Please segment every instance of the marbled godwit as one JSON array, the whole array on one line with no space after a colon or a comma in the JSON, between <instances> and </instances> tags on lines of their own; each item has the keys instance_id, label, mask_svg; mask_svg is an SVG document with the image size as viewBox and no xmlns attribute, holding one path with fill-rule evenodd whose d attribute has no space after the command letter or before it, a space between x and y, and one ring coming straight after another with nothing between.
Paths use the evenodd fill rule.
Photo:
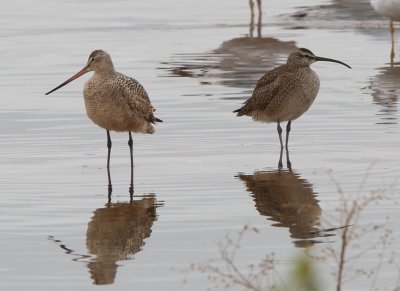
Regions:
<instances>
[{"instance_id":1,"label":"marbled godwit","mask_svg":"<svg viewBox=\"0 0 400 291\"><path fill-rule=\"evenodd\" d=\"M391 45L392 43L390 58L391 60L391 64L393 64L394 58L394 21L400 21L400 1L396 0L372 0L370 1L371 5L377 13L385 17L390 19L390 21Z\"/></svg>"},{"instance_id":2,"label":"marbled godwit","mask_svg":"<svg viewBox=\"0 0 400 291\"><path fill-rule=\"evenodd\" d=\"M277 122L277 126L281 147L283 148L281 122L288 121L286 128L286 147L288 147L289 134L291 127L291 122L299 117L308 110L318 93L320 84L318 76L309 66L316 61L325 61L338 63L350 68L347 64L337 60L316 56L309 50L304 48L300 48L288 56L287 63L276 68L265 74L258 82L251 97L245 102L243 107L234 111L239 116L247 115L252 117L254 121L267 122Z\"/></svg>"},{"instance_id":3,"label":"marbled godwit","mask_svg":"<svg viewBox=\"0 0 400 291\"><path fill-rule=\"evenodd\" d=\"M110 171L110 156L112 144L110 136L110 131L128 131L129 135L129 141L131 165L131 180L130 193L133 194L133 144L131 132L147 133L151 134L155 131L153 125L157 122L163 122L152 114L155 110L151 104L147 93L141 84L134 79L115 71L110 55L106 52L102 50L95 50L90 55L84 68L67 80L52 90L46 93L47 95L60 88L88 72L94 71L93 75L85 84L83 93L88 117L96 124L106 130L107 134L107 146L108 150L107 165L109 195L112 191Z\"/></svg>"}]
</instances>

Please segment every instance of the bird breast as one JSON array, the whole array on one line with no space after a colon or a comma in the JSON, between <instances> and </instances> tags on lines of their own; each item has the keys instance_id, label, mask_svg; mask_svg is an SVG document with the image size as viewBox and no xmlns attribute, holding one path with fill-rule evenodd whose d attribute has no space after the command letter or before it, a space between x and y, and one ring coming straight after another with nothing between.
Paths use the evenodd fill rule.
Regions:
<instances>
[{"instance_id":1,"label":"bird breast","mask_svg":"<svg viewBox=\"0 0 400 291\"><path fill-rule=\"evenodd\" d=\"M287 99L287 105L284 107L285 109L282 115L286 116L285 120L292 120L296 119L300 116L307 111L314 101L318 93L320 86L320 82L318 76L310 67L304 68L305 72L298 71L294 79L293 78L292 91L288 94L290 94Z\"/></svg>"},{"instance_id":2,"label":"bird breast","mask_svg":"<svg viewBox=\"0 0 400 291\"><path fill-rule=\"evenodd\" d=\"M317 96L319 90L320 84L317 74L308 67L300 68L291 74L290 77L282 81L280 90L270 103L267 108L265 117L267 122L271 122L295 120L308 110Z\"/></svg>"}]
</instances>

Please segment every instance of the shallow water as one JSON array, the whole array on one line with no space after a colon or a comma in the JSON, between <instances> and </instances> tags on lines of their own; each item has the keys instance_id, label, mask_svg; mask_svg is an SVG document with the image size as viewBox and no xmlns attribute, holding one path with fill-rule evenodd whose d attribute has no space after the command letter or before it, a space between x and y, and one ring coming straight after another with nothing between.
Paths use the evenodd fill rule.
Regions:
<instances>
[{"instance_id":1,"label":"shallow water","mask_svg":"<svg viewBox=\"0 0 400 291\"><path fill-rule=\"evenodd\" d=\"M0 206L0 290L96 289L96 284L105 284L105 289L174 290L205 290L208 283L206 275L190 271L187 283L183 283L185 276L181 271L193 263L218 257L217 244L227 234L234 234L246 224L259 227L260 233L245 240L238 264L242 266L255 262L272 252L287 266L302 247L311 245L317 250L327 244L339 244L337 232L320 232L327 227L324 217L337 216L335 210L340 204L340 196L328 171L347 193L356 194L369 167L369 174L363 186L363 193L388 185L399 177L398 83L400 71L389 64L390 38L386 21L370 11L366 1L361 1L358 8L345 1L304 1L299 8L289 0L264 3L262 38L249 38L249 1L84 1L6 1L0 13L0 28L2 64L0 68L1 105L0 153L2 202ZM86 118L81 92L85 76L49 96L43 94L82 68L91 50L98 48L109 51L118 70L139 80L145 87L163 123L157 125L156 135L134 135L135 191L133 201L129 204L129 153L126 134L112 133L113 144L111 164L114 191L111 204L107 204L106 133ZM248 118L236 118L232 113L251 93L255 83L265 71L285 62L288 53L297 47L307 47L317 55L339 59L351 65L352 70L336 64L317 63L312 66L322 79L320 93L310 110L291 125L290 152L292 170L278 170L279 143L275 125L256 124ZM399 234L393 223L400 219L397 204L400 195L395 188L392 202L375 205L365 212L359 225L381 222L388 216L397 238ZM398 274L391 268L382 271L381 279L393 287ZM369 283L361 279L348 284L350 290L365 290ZM372 266L375 262L370 256L360 258L360 264ZM323 275L326 290L333 289L332 277ZM398 251L398 241L394 241L389 251ZM400 60L400 51L396 40L396 61ZM367 246L371 239L365 236L360 244Z\"/></svg>"}]
</instances>

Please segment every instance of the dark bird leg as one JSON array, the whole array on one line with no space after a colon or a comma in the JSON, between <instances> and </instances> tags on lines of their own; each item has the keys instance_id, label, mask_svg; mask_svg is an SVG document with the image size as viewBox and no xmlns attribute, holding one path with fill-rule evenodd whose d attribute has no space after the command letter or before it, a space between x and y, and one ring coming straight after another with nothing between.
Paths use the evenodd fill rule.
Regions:
<instances>
[{"instance_id":1,"label":"dark bird leg","mask_svg":"<svg viewBox=\"0 0 400 291\"><path fill-rule=\"evenodd\" d=\"M280 123L278 120L277 125L277 129L279 136L280 141L281 149L283 148L282 135L282 129L280 125Z\"/></svg>"},{"instance_id":2,"label":"dark bird leg","mask_svg":"<svg viewBox=\"0 0 400 291\"><path fill-rule=\"evenodd\" d=\"M107 164L108 182L108 192L109 200L112 192L111 176L110 173L110 158L112 143L110 136L110 134L108 130L107 131L107 145L108 151Z\"/></svg>"},{"instance_id":3,"label":"dark bird leg","mask_svg":"<svg viewBox=\"0 0 400 291\"><path fill-rule=\"evenodd\" d=\"M288 121L286 128L286 148L288 148L289 135L291 128L291 121Z\"/></svg>"},{"instance_id":4,"label":"dark bird leg","mask_svg":"<svg viewBox=\"0 0 400 291\"><path fill-rule=\"evenodd\" d=\"M131 133L129 130L129 137L128 144L130 148L130 152L131 168L131 181L130 185L129 192L132 198L134 190L133 179L133 142Z\"/></svg>"}]
</instances>

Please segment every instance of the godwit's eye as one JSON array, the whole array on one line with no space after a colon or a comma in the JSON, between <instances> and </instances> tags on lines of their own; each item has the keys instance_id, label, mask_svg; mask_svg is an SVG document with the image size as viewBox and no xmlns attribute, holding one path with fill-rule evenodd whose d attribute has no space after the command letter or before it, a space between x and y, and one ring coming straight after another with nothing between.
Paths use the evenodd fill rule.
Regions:
<instances>
[{"instance_id":1,"label":"godwit's eye","mask_svg":"<svg viewBox=\"0 0 400 291\"><path fill-rule=\"evenodd\" d=\"M90 60L90 62L93 62L95 59L92 57Z\"/></svg>"}]
</instances>

